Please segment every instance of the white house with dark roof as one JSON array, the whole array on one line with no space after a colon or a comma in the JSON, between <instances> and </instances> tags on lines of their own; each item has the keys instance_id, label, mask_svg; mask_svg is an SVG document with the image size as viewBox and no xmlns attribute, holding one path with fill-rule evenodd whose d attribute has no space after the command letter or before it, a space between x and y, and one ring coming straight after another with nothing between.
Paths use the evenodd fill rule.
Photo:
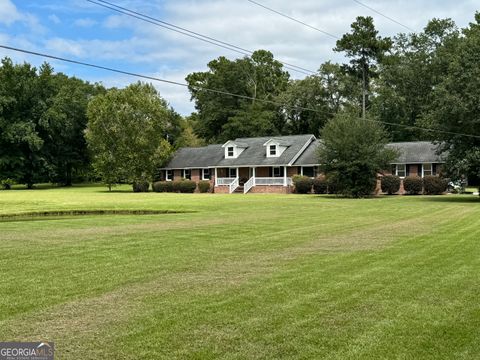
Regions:
<instances>
[{"instance_id":1,"label":"white house with dark roof","mask_svg":"<svg viewBox=\"0 0 480 360\"><path fill-rule=\"evenodd\" d=\"M270 192L289 193L292 189L292 176L299 174L311 177L317 177L319 166L317 152L320 142L312 135L294 135L288 136L241 138L230 140L223 144L217 144L196 148L182 148L177 151L165 168L161 169L161 180L171 181L184 178L196 181L207 180L211 181L215 192L223 193L244 192ZM436 174L440 171L443 160L436 152L436 146L429 142L406 142L387 144L399 150L399 156L392 164L392 173L402 177L412 175L423 176Z\"/></svg>"}]
</instances>

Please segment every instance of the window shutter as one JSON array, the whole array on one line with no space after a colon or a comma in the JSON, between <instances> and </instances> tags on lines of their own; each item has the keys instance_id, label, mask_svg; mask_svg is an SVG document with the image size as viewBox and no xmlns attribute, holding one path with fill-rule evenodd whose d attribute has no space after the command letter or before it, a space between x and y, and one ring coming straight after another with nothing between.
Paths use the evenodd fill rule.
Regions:
<instances>
[{"instance_id":1,"label":"window shutter","mask_svg":"<svg viewBox=\"0 0 480 360\"><path fill-rule=\"evenodd\" d=\"M407 164L406 167L406 176L410 176L410 165Z\"/></svg>"},{"instance_id":2,"label":"window shutter","mask_svg":"<svg viewBox=\"0 0 480 360\"><path fill-rule=\"evenodd\" d=\"M392 175L396 175L396 165L392 165L391 169L391 173Z\"/></svg>"},{"instance_id":3,"label":"window shutter","mask_svg":"<svg viewBox=\"0 0 480 360\"><path fill-rule=\"evenodd\" d=\"M436 175L436 165L434 162L432 165L432 175Z\"/></svg>"},{"instance_id":4,"label":"window shutter","mask_svg":"<svg viewBox=\"0 0 480 360\"><path fill-rule=\"evenodd\" d=\"M421 178L422 174L422 166L420 163L418 166L418 176L420 176Z\"/></svg>"},{"instance_id":5,"label":"window shutter","mask_svg":"<svg viewBox=\"0 0 480 360\"><path fill-rule=\"evenodd\" d=\"M269 167L269 177L273 177L273 168L271 167Z\"/></svg>"}]
</instances>

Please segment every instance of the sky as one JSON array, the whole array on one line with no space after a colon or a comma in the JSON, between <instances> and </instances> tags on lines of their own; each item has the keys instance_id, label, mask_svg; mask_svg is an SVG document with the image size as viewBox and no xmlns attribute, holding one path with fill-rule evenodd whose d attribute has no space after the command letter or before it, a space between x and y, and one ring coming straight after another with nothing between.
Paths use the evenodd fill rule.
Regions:
<instances>
[{"instance_id":1,"label":"sky","mask_svg":"<svg viewBox=\"0 0 480 360\"><path fill-rule=\"evenodd\" d=\"M197 71L206 71L208 62L220 56L234 59L243 55L156 26L115 12L83 0L0 0L0 44L31 50L184 83L187 74ZM271 51L278 60L315 71L325 61L343 62L342 54L332 52L336 39L268 11L245 0L108 0L118 5L235 45L249 50L264 49ZM357 16L372 16L381 36L393 36L400 32L410 32L402 25L420 32L431 18L452 18L459 27L466 27L474 18L475 11L480 10L478 0L362 0L363 3L402 24L394 22L351 0L255 0L262 4L339 37L350 30L350 25ZM122 87L139 80L133 77L56 61L47 60L54 66L55 70L93 82L100 82L109 87ZM153 82L162 95L177 112L187 116L194 110L187 88ZM38 66L46 59L0 49L0 57L8 56L16 62L26 61ZM302 78L306 74L290 71L292 78Z\"/></svg>"}]
</instances>

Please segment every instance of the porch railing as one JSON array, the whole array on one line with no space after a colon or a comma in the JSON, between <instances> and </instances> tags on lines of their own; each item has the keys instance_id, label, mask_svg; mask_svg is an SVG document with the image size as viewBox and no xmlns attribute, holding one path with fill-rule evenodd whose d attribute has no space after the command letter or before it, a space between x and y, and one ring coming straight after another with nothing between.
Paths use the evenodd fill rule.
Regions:
<instances>
[{"instance_id":1,"label":"porch railing","mask_svg":"<svg viewBox=\"0 0 480 360\"><path fill-rule=\"evenodd\" d=\"M245 194L250 191L251 188L255 186L255 177L252 176L244 185L244 194Z\"/></svg>"},{"instance_id":2,"label":"porch railing","mask_svg":"<svg viewBox=\"0 0 480 360\"><path fill-rule=\"evenodd\" d=\"M217 178L217 185L221 186L222 185L229 185L236 180L234 179L236 178Z\"/></svg>"},{"instance_id":3,"label":"porch railing","mask_svg":"<svg viewBox=\"0 0 480 360\"><path fill-rule=\"evenodd\" d=\"M233 181L233 182L229 184L229 192L230 194L234 192L239 185L239 177L236 177Z\"/></svg>"},{"instance_id":4,"label":"porch railing","mask_svg":"<svg viewBox=\"0 0 480 360\"><path fill-rule=\"evenodd\" d=\"M255 180L255 186L264 185L279 185L283 186L284 184L284 178L282 177L256 177ZM288 177L289 178L286 178L287 182L287 186L292 184L292 179Z\"/></svg>"}]
</instances>

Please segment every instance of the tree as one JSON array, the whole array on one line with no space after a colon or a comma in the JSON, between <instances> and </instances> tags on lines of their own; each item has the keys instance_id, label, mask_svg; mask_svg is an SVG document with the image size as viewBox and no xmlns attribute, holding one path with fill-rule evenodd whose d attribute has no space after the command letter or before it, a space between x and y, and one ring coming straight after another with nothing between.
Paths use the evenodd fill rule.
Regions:
<instances>
[{"instance_id":1,"label":"tree","mask_svg":"<svg viewBox=\"0 0 480 360\"><path fill-rule=\"evenodd\" d=\"M41 124L45 127L48 140L44 143L44 147L50 170L49 177L51 182L62 184L68 186L72 185L74 174L88 167L90 160L88 154L84 133L87 123L87 105L91 98L97 94L105 92L104 88L100 85L93 85L76 78L70 78L62 74L57 74L54 79L55 93L51 98L49 107L42 113Z\"/></svg>"},{"instance_id":2,"label":"tree","mask_svg":"<svg viewBox=\"0 0 480 360\"><path fill-rule=\"evenodd\" d=\"M432 95L435 88L442 80L448 68L449 58L445 50L455 46L459 35L454 22L449 19L432 19L420 34L400 34L394 38L394 44L390 55L386 56L379 67L379 78L375 82L375 97L372 101L372 113L382 121L392 123L386 127L394 141L405 141L424 140L429 138L431 134L407 126L415 126L427 112L432 99Z\"/></svg>"},{"instance_id":3,"label":"tree","mask_svg":"<svg viewBox=\"0 0 480 360\"><path fill-rule=\"evenodd\" d=\"M448 151L447 171L451 176L473 174L480 178L480 94L478 90L480 86L480 63L478 55L480 51L480 14L478 11L475 16L475 22L470 24L463 32L463 36L458 39L457 46L449 48L448 55L444 52L444 56L448 56L449 60L448 68L442 82L435 88L428 115L424 119L424 125L444 131L434 133L436 139L441 142L443 151Z\"/></svg>"},{"instance_id":4,"label":"tree","mask_svg":"<svg viewBox=\"0 0 480 360\"><path fill-rule=\"evenodd\" d=\"M322 127L330 119L339 111L355 104L357 95L355 83L356 79L342 71L341 66L330 62L326 62L320 66L318 73L299 80L290 80L287 90L278 97L278 101L285 105L281 114L285 117L285 124L283 134L305 134L310 133L318 136Z\"/></svg>"},{"instance_id":5,"label":"tree","mask_svg":"<svg viewBox=\"0 0 480 360\"><path fill-rule=\"evenodd\" d=\"M390 49L392 44L391 39L387 37L383 38L378 36L378 32L375 28L372 17L365 17L359 16L351 25L352 32L345 34L337 42L334 51L341 52L345 52L347 57L351 58L350 62L350 66L346 66L345 69L359 77L362 81L362 117L365 118L365 113L366 109L369 105L369 100L370 82L371 78L375 76L376 70L376 66L382 59L385 53Z\"/></svg>"},{"instance_id":6,"label":"tree","mask_svg":"<svg viewBox=\"0 0 480 360\"><path fill-rule=\"evenodd\" d=\"M47 91L38 87L38 77L36 69L27 63L20 65L14 65L10 59L6 58L2 60L0 71L0 173L2 178L9 178L14 180L18 183L26 184L28 188L32 188L34 183L45 178L47 172L46 159L41 151L44 143L39 122L41 112L40 105L46 104L46 99L41 96ZM45 65L44 72L51 71Z\"/></svg>"},{"instance_id":7,"label":"tree","mask_svg":"<svg viewBox=\"0 0 480 360\"><path fill-rule=\"evenodd\" d=\"M377 175L381 171L388 168L390 163L396 156L395 151L386 147L388 140L387 133L381 124L371 119L360 119L352 113L342 112L337 115L327 123L322 131L322 140L318 155L322 171L338 188L338 193L348 197L362 197L371 195L375 188Z\"/></svg>"},{"instance_id":8,"label":"tree","mask_svg":"<svg viewBox=\"0 0 480 360\"><path fill-rule=\"evenodd\" d=\"M123 180L134 184L152 181L155 175L156 169L166 161L171 152L171 146L166 139L170 120L174 117L166 102L151 84L144 84L139 82L128 86L124 89L110 89L104 94L98 95L90 101L87 112L88 118L88 124L86 132L87 141L93 157L93 166L111 191L111 186Z\"/></svg>"},{"instance_id":9,"label":"tree","mask_svg":"<svg viewBox=\"0 0 480 360\"><path fill-rule=\"evenodd\" d=\"M209 71L189 74L186 79L198 113L198 121L195 129L197 134L208 142L224 141L230 137L245 136L275 135L281 132L283 124L279 106L260 100L274 101L287 87L289 75L283 69L282 64L275 60L270 52L263 50L257 50L249 57L231 61L222 56L208 64ZM205 90L206 88L236 94L247 98L242 98Z\"/></svg>"}]
</instances>

